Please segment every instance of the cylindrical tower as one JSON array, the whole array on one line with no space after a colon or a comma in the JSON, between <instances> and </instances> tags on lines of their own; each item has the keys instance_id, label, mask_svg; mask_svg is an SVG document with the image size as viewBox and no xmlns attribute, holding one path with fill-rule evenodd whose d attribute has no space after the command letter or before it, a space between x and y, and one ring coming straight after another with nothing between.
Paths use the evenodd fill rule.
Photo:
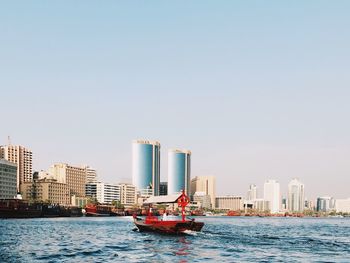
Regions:
<instances>
[{"instance_id":1,"label":"cylindrical tower","mask_svg":"<svg viewBox=\"0 0 350 263\"><path fill-rule=\"evenodd\" d=\"M172 194L179 193L183 190L185 190L185 192L188 196L190 193L190 185L191 163L191 151L185 150L171 149L168 153L168 194Z\"/></svg>"},{"instance_id":2,"label":"cylindrical tower","mask_svg":"<svg viewBox=\"0 0 350 263\"><path fill-rule=\"evenodd\" d=\"M142 196L159 195L160 171L160 144L158 141L138 140L134 140L132 143L132 175L133 185L136 186L137 190Z\"/></svg>"}]
</instances>

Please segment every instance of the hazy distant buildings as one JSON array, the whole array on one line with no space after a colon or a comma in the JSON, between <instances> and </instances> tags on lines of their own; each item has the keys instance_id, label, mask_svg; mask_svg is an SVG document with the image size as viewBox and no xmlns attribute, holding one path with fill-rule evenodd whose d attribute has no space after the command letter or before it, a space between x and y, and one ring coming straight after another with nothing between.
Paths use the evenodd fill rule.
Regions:
<instances>
[{"instance_id":1,"label":"hazy distant buildings","mask_svg":"<svg viewBox=\"0 0 350 263\"><path fill-rule=\"evenodd\" d=\"M33 174L32 167L32 151L22 146L11 145L8 145L4 146L0 146L0 159L5 159L10 162L17 164L17 188L19 191L19 185L24 182L32 182L33 179L32 174Z\"/></svg>"},{"instance_id":2,"label":"hazy distant buildings","mask_svg":"<svg viewBox=\"0 0 350 263\"><path fill-rule=\"evenodd\" d=\"M243 210L243 206L244 202L243 198L240 196L220 196L216 197L216 206L215 204L216 209L229 210L236 211Z\"/></svg>"},{"instance_id":3,"label":"hazy distant buildings","mask_svg":"<svg viewBox=\"0 0 350 263\"><path fill-rule=\"evenodd\" d=\"M191 164L191 152L187 150L182 150L172 149L168 151L168 193L169 195L181 192L184 189L186 194L190 194L190 186Z\"/></svg>"},{"instance_id":4,"label":"hazy distant buildings","mask_svg":"<svg viewBox=\"0 0 350 263\"><path fill-rule=\"evenodd\" d=\"M216 200L216 180L214 176L197 176L191 180L191 193L192 197L196 192L204 192L205 194L210 196L211 204L211 208L215 208Z\"/></svg>"},{"instance_id":5,"label":"hazy distant buildings","mask_svg":"<svg viewBox=\"0 0 350 263\"><path fill-rule=\"evenodd\" d=\"M57 182L57 180L52 179L48 179L39 179L32 182L26 182L21 184L21 191L23 199L47 202L51 204L69 205L71 201L69 188L68 188L67 184L63 183Z\"/></svg>"},{"instance_id":6,"label":"hazy distant buildings","mask_svg":"<svg viewBox=\"0 0 350 263\"><path fill-rule=\"evenodd\" d=\"M335 202L335 209L337 213L350 213L350 198L346 199L336 199Z\"/></svg>"},{"instance_id":7,"label":"hazy distant buildings","mask_svg":"<svg viewBox=\"0 0 350 263\"><path fill-rule=\"evenodd\" d=\"M253 209L259 212L265 212L269 210L270 210L270 205L269 201L267 201L263 199L256 199L252 201L253 203Z\"/></svg>"},{"instance_id":8,"label":"hazy distant buildings","mask_svg":"<svg viewBox=\"0 0 350 263\"><path fill-rule=\"evenodd\" d=\"M269 203L269 209L271 213L278 213L280 210L281 203L280 184L275 180L267 180L264 184L264 200L268 201Z\"/></svg>"},{"instance_id":9,"label":"hazy distant buildings","mask_svg":"<svg viewBox=\"0 0 350 263\"><path fill-rule=\"evenodd\" d=\"M247 195L247 200L250 201L257 199L257 186L255 184L251 184L249 187L249 189Z\"/></svg>"},{"instance_id":10,"label":"hazy distant buildings","mask_svg":"<svg viewBox=\"0 0 350 263\"><path fill-rule=\"evenodd\" d=\"M288 185L288 192L287 207L288 211L293 212L302 212L304 211L305 203L305 195L304 184L302 183L297 179L292 179Z\"/></svg>"},{"instance_id":11,"label":"hazy distant buildings","mask_svg":"<svg viewBox=\"0 0 350 263\"><path fill-rule=\"evenodd\" d=\"M132 143L132 182L136 187L138 192L143 196L155 195L159 195L160 171L160 144L158 141L134 140Z\"/></svg>"},{"instance_id":12,"label":"hazy distant buildings","mask_svg":"<svg viewBox=\"0 0 350 263\"><path fill-rule=\"evenodd\" d=\"M168 193L168 182L160 182L160 195L167 195Z\"/></svg>"},{"instance_id":13,"label":"hazy distant buildings","mask_svg":"<svg viewBox=\"0 0 350 263\"><path fill-rule=\"evenodd\" d=\"M199 203L201 208L205 208L210 209L211 207L211 199L209 195L208 195L204 192L196 192L193 196L193 201L197 203L197 204Z\"/></svg>"},{"instance_id":14,"label":"hazy distant buildings","mask_svg":"<svg viewBox=\"0 0 350 263\"><path fill-rule=\"evenodd\" d=\"M316 210L319 212L328 212L334 209L335 204L335 200L331 197L327 196L323 197L318 197L317 199Z\"/></svg>"},{"instance_id":15,"label":"hazy distant buildings","mask_svg":"<svg viewBox=\"0 0 350 263\"><path fill-rule=\"evenodd\" d=\"M0 159L0 199L10 199L15 197L17 193L17 166L16 164L3 159Z\"/></svg>"},{"instance_id":16,"label":"hazy distant buildings","mask_svg":"<svg viewBox=\"0 0 350 263\"><path fill-rule=\"evenodd\" d=\"M87 175L87 171L86 167L79 167L73 166L63 163L59 163L51 166L48 171L49 174L60 183L64 183L67 184L67 185L70 190L70 195L83 196L85 196Z\"/></svg>"}]
</instances>

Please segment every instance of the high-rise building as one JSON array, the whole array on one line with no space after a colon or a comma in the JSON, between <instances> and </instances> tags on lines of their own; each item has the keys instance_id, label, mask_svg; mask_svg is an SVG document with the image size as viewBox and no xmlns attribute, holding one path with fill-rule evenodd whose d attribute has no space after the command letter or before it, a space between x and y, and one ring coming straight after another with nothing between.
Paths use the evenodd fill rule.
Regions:
<instances>
[{"instance_id":1,"label":"high-rise building","mask_svg":"<svg viewBox=\"0 0 350 263\"><path fill-rule=\"evenodd\" d=\"M215 208L216 200L215 201L216 195L216 181L214 176L197 176L191 180L191 192L192 198L196 191L197 192L204 192L205 194L210 196L211 204L211 208Z\"/></svg>"},{"instance_id":2,"label":"high-rise building","mask_svg":"<svg viewBox=\"0 0 350 263\"><path fill-rule=\"evenodd\" d=\"M317 198L317 202L316 207L317 211L322 212L328 212L334 209L335 207L335 199L334 201L333 197L327 196L323 197L319 197Z\"/></svg>"},{"instance_id":3,"label":"high-rise building","mask_svg":"<svg viewBox=\"0 0 350 263\"><path fill-rule=\"evenodd\" d=\"M170 194L180 193L183 189L187 195L190 194L190 185L191 163L191 152L187 150L170 149L168 153L168 192L169 196Z\"/></svg>"},{"instance_id":4,"label":"high-rise building","mask_svg":"<svg viewBox=\"0 0 350 263\"><path fill-rule=\"evenodd\" d=\"M297 179L292 179L288 185L288 192L287 207L288 211L293 212L303 212L305 207L305 195L304 184L302 183Z\"/></svg>"},{"instance_id":5,"label":"high-rise building","mask_svg":"<svg viewBox=\"0 0 350 263\"><path fill-rule=\"evenodd\" d=\"M32 200L50 202L48 203L54 204L69 205L71 200L70 198L68 185L64 183L57 182L57 180L51 179L44 179L38 179L31 182L25 182L20 185L23 198L27 200Z\"/></svg>"},{"instance_id":6,"label":"high-rise building","mask_svg":"<svg viewBox=\"0 0 350 263\"><path fill-rule=\"evenodd\" d=\"M64 183L68 185L68 187L70 190L70 196L75 195L79 197L85 196L87 171L86 167L79 167L73 166L63 163L60 163L52 165L47 172L56 180L60 183Z\"/></svg>"},{"instance_id":7,"label":"high-rise building","mask_svg":"<svg viewBox=\"0 0 350 263\"><path fill-rule=\"evenodd\" d=\"M17 193L17 166L16 164L3 159L0 159L0 199L10 199L15 197Z\"/></svg>"},{"instance_id":8,"label":"high-rise building","mask_svg":"<svg viewBox=\"0 0 350 263\"><path fill-rule=\"evenodd\" d=\"M86 166L86 174L87 172L86 181L87 183L92 182L97 182L97 174L96 170L88 166Z\"/></svg>"},{"instance_id":9,"label":"high-rise building","mask_svg":"<svg viewBox=\"0 0 350 263\"><path fill-rule=\"evenodd\" d=\"M160 144L158 141L134 140L132 143L132 181L134 186L136 186L138 193L143 196L159 195L160 171Z\"/></svg>"},{"instance_id":10,"label":"high-rise building","mask_svg":"<svg viewBox=\"0 0 350 263\"><path fill-rule=\"evenodd\" d=\"M121 183L119 184L121 193L120 194L121 198L120 200L123 205L131 206L137 203L137 200L136 187L133 185L125 183Z\"/></svg>"},{"instance_id":11,"label":"high-rise building","mask_svg":"<svg viewBox=\"0 0 350 263\"><path fill-rule=\"evenodd\" d=\"M231 210L236 211L243 210L243 206L244 202L243 197L239 196L219 196L217 197L216 198L216 203L215 207L218 209L227 210Z\"/></svg>"},{"instance_id":12,"label":"high-rise building","mask_svg":"<svg viewBox=\"0 0 350 263\"><path fill-rule=\"evenodd\" d=\"M247 200L250 201L257 199L257 186L255 184L251 184L249 187L249 189L247 195Z\"/></svg>"},{"instance_id":13,"label":"high-rise building","mask_svg":"<svg viewBox=\"0 0 350 263\"><path fill-rule=\"evenodd\" d=\"M168 183L166 182L160 182L160 195L168 195Z\"/></svg>"},{"instance_id":14,"label":"high-rise building","mask_svg":"<svg viewBox=\"0 0 350 263\"><path fill-rule=\"evenodd\" d=\"M17 189L19 192L19 187L21 183L26 182L31 182L33 181L32 160L32 151L22 146L10 145L11 144L4 146L0 146L0 159L5 159L10 162L17 164Z\"/></svg>"},{"instance_id":15,"label":"high-rise building","mask_svg":"<svg viewBox=\"0 0 350 263\"><path fill-rule=\"evenodd\" d=\"M264 184L264 200L269 201L269 205L270 205L269 209L271 213L277 213L280 211L281 203L280 184L275 180L267 180Z\"/></svg>"}]
</instances>

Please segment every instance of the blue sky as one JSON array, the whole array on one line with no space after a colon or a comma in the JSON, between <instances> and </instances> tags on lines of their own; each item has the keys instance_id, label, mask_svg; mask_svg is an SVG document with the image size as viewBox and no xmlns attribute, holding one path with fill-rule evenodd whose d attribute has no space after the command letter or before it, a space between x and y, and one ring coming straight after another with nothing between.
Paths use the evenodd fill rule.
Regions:
<instances>
[{"instance_id":1,"label":"blue sky","mask_svg":"<svg viewBox=\"0 0 350 263\"><path fill-rule=\"evenodd\" d=\"M192 149L192 175L216 175L219 194L245 194L250 183L257 183L261 195L263 181L270 178L279 180L285 193L289 179L299 177L306 185L306 195L313 198L319 195L333 195L337 197L349 197L350 173L350 81L350 22L348 1L296 1L292 3L276 1L180 1L175 3L160 1L56 1L13 1L0 3L0 69L1 109L0 144L5 144L7 136L11 135L13 143L27 146L34 151L34 169L46 169L54 162L91 165L97 169L101 180L115 182L131 177L131 140L139 138L156 139L162 143L162 179L167 180L167 149L176 147Z\"/></svg>"}]
</instances>

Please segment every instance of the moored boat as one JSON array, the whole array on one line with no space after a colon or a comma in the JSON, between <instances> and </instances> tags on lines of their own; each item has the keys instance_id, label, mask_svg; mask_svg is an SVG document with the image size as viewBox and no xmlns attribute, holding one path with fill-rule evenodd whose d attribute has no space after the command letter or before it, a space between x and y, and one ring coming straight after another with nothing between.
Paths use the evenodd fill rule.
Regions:
<instances>
[{"instance_id":1,"label":"moored boat","mask_svg":"<svg viewBox=\"0 0 350 263\"><path fill-rule=\"evenodd\" d=\"M105 205L101 205L89 204L85 207L86 215L87 216L109 216L113 215L112 209L113 207Z\"/></svg>"},{"instance_id":2,"label":"moored boat","mask_svg":"<svg viewBox=\"0 0 350 263\"><path fill-rule=\"evenodd\" d=\"M184 190L182 193L177 195L160 196L150 197L144 204L149 204L149 210L148 214L145 219L138 217L134 214L134 223L140 232L155 232L167 234L182 234L188 231L201 231L202 227L204 226L204 222L197 222L193 219L190 220L186 219L185 212L185 208L189 202L189 198L185 195ZM167 220L165 217L163 220L158 218L157 216L152 215L152 211L151 208L152 204L161 204L164 203L177 203L182 209L182 220Z\"/></svg>"},{"instance_id":3,"label":"moored boat","mask_svg":"<svg viewBox=\"0 0 350 263\"><path fill-rule=\"evenodd\" d=\"M39 204L30 204L27 202L23 200L17 199L4 199L0 200L0 218L37 218L41 216L42 210L42 206Z\"/></svg>"}]
</instances>

